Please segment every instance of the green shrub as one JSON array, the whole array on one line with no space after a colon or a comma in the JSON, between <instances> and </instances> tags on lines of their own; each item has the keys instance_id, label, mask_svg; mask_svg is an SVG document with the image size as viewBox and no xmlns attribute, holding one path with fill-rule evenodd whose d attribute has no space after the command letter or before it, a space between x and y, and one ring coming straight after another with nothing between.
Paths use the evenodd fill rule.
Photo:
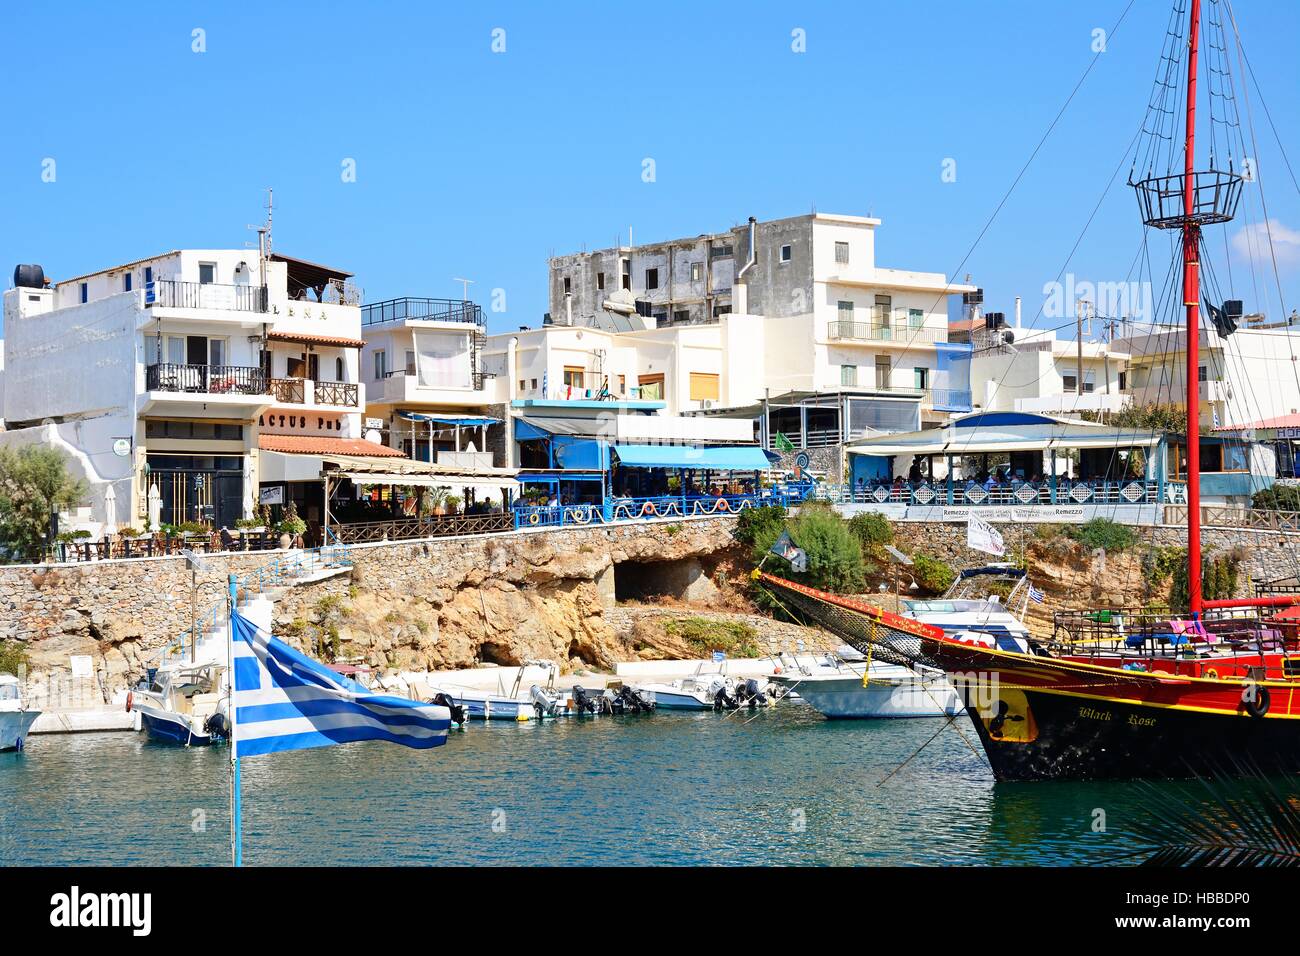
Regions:
<instances>
[{"instance_id":1,"label":"green shrub","mask_svg":"<svg viewBox=\"0 0 1300 956\"><path fill-rule=\"evenodd\" d=\"M807 556L807 571L799 578L814 587L838 593L859 593L865 585L865 570L862 549L857 539L849 530L848 523L829 507L805 507L788 524L791 537ZM773 556L774 560L786 563L781 559Z\"/></svg>"},{"instance_id":2,"label":"green shrub","mask_svg":"<svg viewBox=\"0 0 1300 956\"><path fill-rule=\"evenodd\" d=\"M762 539L766 541L769 548L776 539L788 516L787 508L777 505L745 509L738 514L736 527L733 533L735 538L743 544L754 546Z\"/></svg>"},{"instance_id":3,"label":"green shrub","mask_svg":"<svg viewBox=\"0 0 1300 956\"><path fill-rule=\"evenodd\" d=\"M849 531L857 538L864 548L869 548L892 543L894 539L894 532L891 524L885 516L877 512L861 512L848 521Z\"/></svg>"},{"instance_id":4,"label":"green shrub","mask_svg":"<svg viewBox=\"0 0 1300 956\"><path fill-rule=\"evenodd\" d=\"M956 578L956 571L946 563L941 560L918 554L913 557L912 573L919 587L928 593L937 594L944 592Z\"/></svg>"},{"instance_id":5,"label":"green shrub","mask_svg":"<svg viewBox=\"0 0 1300 956\"><path fill-rule=\"evenodd\" d=\"M1253 506L1258 509L1267 510L1292 511L1300 511L1300 486L1275 484L1272 487L1255 492L1252 497Z\"/></svg>"},{"instance_id":6,"label":"green shrub","mask_svg":"<svg viewBox=\"0 0 1300 956\"><path fill-rule=\"evenodd\" d=\"M17 677L28 665L28 660L25 644L14 640L0 640L0 673L7 673Z\"/></svg>"},{"instance_id":7,"label":"green shrub","mask_svg":"<svg viewBox=\"0 0 1300 956\"><path fill-rule=\"evenodd\" d=\"M51 511L72 509L84 503L89 492L86 481L71 476L68 470L69 458L59 449L41 445L29 445L15 450L10 447L0 448L0 550L12 559L38 559L48 538Z\"/></svg>"},{"instance_id":8,"label":"green shrub","mask_svg":"<svg viewBox=\"0 0 1300 956\"><path fill-rule=\"evenodd\" d=\"M1202 597L1206 600L1220 600L1234 597L1239 581L1242 555L1236 550L1202 558ZM1170 573L1169 606L1177 612L1185 613L1190 605L1187 583L1187 554L1185 548L1171 548L1167 559Z\"/></svg>"},{"instance_id":9,"label":"green shrub","mask_svg":"<svg viewBox=\"0 0 1300 956\"><path fill-rule=\"evenodd\" d=\"M1137 541L1137 536L1131 527L1118 523L1106 518L1095 518L1076 527L1072 527L1068 533L1086 547L1090 549L1102 548L1109 552L1120 552L1133 546Z\"/></svg>"},{"instance_id":10,"label":"green shrub","mask_svg":"<svg viewBox=\"0 0 1300 956\"><path fill-rule=\"evenodd\" d=\"M671 620L665 624L665 630L669 635L682 639L697 657L708 657L714 650L721 651L734 658L756 658L762 655L757 643L758 631L751 625L738 621L722 621L696 617Z\"/></svg>"}]
</instances>

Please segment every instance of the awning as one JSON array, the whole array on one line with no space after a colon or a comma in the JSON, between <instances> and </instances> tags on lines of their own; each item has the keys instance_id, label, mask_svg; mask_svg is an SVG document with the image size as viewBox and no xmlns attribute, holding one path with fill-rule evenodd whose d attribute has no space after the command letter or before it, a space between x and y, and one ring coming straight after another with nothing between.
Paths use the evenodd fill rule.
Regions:
<instances>
[{"instance_id":1,"label":"awning","mask_svg":"<svg viewBox=\"0 0 1300 956\"><path fill-rule=\"evenodd\" d=\"M577 418L529 416L517 420L535 431L547 435L559 435L616 438L616 422L610 418Z\"/></svg>"},{"instance_id":2,"label":"awning","mask_svg":"<svg viewBox=\"0 0 1300 956\"><path fill-rule=\"evenodd\" d=\"M347 477L357 486L375 485L389 485L423 487L445 487L449 488L466 487L504 489L516 492L518 488L518 482L513 479L469 474L445 475L370 472L366 471L354 472L342 470L330 473L332 477Z\"/></svg>"},{"instance_id":3,"label":"awning","mask_svg":"<svg viewBox=\"0 0 1300 956\"><path fill-rule=\"evenodd\" d=\"M266 337L267 341L276 342L295 343L344 348L362 348L366 344L364 339L304 333L276 332L269 332Z\"/></svg>"},{"instance_id":4,"label":"awning","mask_svg":"<svg viewBox=\"0 0 1300 956\"><path fill-rule=\"evenodd\" d=\"M762 449L757 446L629 445L615 445L613 450L622 465L628 466L756 471L769 469L770 463Z\"/></svg>"},{"instance_id":5,"label":"awning","mask_svg":"<svg viewBox=\"0 0 1300 956\"><path fill-rule=\"evenodd\" d=\"M464 427L473 427L497 424L501 423L501 419L492 417L436 413L421 413L399 410L397 416L408 421L433 423Z\"/></svg>"}]
</instances>

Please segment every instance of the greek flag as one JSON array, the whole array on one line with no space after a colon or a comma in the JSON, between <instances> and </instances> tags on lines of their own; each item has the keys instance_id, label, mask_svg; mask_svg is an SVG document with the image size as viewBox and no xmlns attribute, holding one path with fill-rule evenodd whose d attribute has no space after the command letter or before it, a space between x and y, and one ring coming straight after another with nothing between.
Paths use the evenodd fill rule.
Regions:
<instances>
[{"instance_id":1,"label":"greek flag","mask_svg":"<svg viewBox=\"0 0 1300 956\"><path fill-rule=\"evenodd\" d=\"M1031 600L1038 603L1042 603L1045 599L1045 593L1032 585L1029 585L1028 594Z\"/></svg>"},{"instance_id":2,"label":"greek flag","mask_svg":"<svg viewBox=\"0 0 1300 956\"><path fill-rule=\"evenodd\" d=\"M335 673L258 628L237 612L234 617L233 664L235 714L234 735L239 757L367 740L384 740L423 750L444 744L451 721L447 707L428 705L392 696L376 695L355 681Z\"/></svg>"}]
</instances>

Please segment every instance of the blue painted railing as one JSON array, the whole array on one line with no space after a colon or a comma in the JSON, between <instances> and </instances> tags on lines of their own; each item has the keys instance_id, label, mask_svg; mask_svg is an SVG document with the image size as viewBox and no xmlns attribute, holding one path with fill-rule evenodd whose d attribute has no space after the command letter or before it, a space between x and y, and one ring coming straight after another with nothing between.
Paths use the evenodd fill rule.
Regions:
<instances>
[{"instance_id":1,"label":"blue painted railing","mask_svg":"<svg viewBox=\"0 0 1300 956\"><path fill-rule=\"evenodd\" d=\"M791 485L766 490L757 494L690 495L610 498L603 504L519 505L513 509L516 528L585 526L671 518L689 518L723 516L756 507L777 505L787 507L796 506L811 496L812 485Z\"/></svg>"},{"instance_id":2,"label":"blue painted railing","mask_svg":"<svg viewBox=\"0 0 1300 956\"><path fill-rule=\"evenodd\" d=\"M909 483L882 483L850 487L846 485L818 485L817 497L839 503L896 504L915 506L951 505L960 507L1058 505L1108 504L1112 505L1161 503L1161 484L1155 480L1131 479L1116 481L1093 481L1058 478L1031 482L999 482L990 486L954 481L950 489L945 481ZM1165 498L1170 498L1166 487Z\"/></svg>"}]
</instances>

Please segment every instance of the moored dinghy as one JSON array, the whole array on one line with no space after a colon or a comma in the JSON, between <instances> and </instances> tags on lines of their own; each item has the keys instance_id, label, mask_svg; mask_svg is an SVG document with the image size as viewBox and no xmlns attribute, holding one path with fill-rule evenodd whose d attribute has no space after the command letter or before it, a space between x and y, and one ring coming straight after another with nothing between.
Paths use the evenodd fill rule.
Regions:
<instances>
[{"instance_id":1,"label":"moored dinghy","mask_svg":"<svg viewBox=\"0 0 1300 956\"><path fill-rule=\"evenodd\" d=\"M40 710L27 709L18 679L10 674L0 672L0 750L22 750L31 726L40 715Z\"/></svg>"}]
</instances>

